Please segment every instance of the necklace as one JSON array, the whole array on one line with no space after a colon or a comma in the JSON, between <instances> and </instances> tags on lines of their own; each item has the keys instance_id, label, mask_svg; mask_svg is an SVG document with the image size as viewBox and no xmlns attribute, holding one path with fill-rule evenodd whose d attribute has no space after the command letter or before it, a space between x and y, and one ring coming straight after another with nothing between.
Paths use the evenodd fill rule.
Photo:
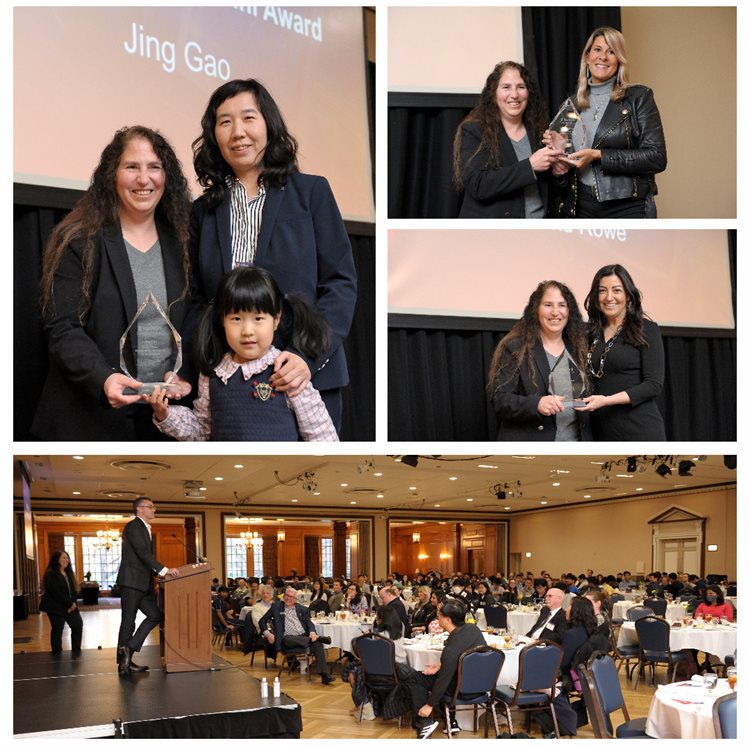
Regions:
<instances>
[{"instance_id":1,"label":"necklace","mask_svg":"<svg viewBox=\"0 0 750 750\"><path fill-rule=\"evenodd\" d=\"M611 339L605 343L604 349L600 359L598 371L595 371L592 366L592 354L599 342L599 337L595 338L592 343L587 354L587 367L589 371L594 378L601 379L604 374L604 365L609 351L615 343L622 329L622 325L620 325L615 332Z\"/></svg>"}]
</instances>

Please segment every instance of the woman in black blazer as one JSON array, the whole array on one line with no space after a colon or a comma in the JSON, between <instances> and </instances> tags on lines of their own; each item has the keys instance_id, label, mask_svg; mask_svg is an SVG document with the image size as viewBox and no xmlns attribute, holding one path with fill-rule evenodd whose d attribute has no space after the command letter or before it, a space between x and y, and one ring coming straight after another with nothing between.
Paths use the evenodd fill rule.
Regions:
<instances>
[{"instance_id":1,"label":"woman in black blazer","mask_svg":"<svg viewBox=\"0 0 750 750\"><path fill-rule=\"evenodd\" d=\"M120 339L151 291L178 331L183 324L188 286L188 248L189 192L180 165L170 145L158 132L136 125L119 130L104 151L93 175L91 186L66 218L54 230L45 251L42 281L42 311L50 357L47 377L32 428L33 435L44 440L164 440L151 421L152 409L137 395L128 395L124 390L142 385L121 371ZM160 345L160 354L136 360L136 344L125 346L124 355L127 371L142 378L144 366L149 379L162 380L176 358L170 331L165 337L151 339ZM128 342L137 341L145 314L131 331Z\"/></svg>"},{"instance_id":2,"label":"woman in black blazer","mask_svg":"<svg viewBox=\"0 0 750 750\"><path fill-rule=\"evenodd\" d=\"M221 277L239 265L257 265L272 273L284 294L295 292L307 298L327 320L332 334L330 349L316 362L289 347L283 319L274 343L282 352L275 362L274 388L294 396L311 380L321 394L337 430L341 424L341 390L349 381L343 345L351 324L356 300L356 277L350 241L327 179L300 173L297 161L297 142L287 129L280 110L268 91L255 79L229 81L212 94L201 122L202 132L193 144L195 171L206 192L194 202L191 223L191 261L196 280L196 300L205 303L213 299Z\"/></svg>"},{"instance_id":3,"label":"woman in black blazer","mask_svg":"<svg viewBox=\"0 0 750 750\"><path fill-rule=\"evenodd\" d=\"M644 316L640 293L626 269L618 264L604 266L596 274L585 302L589 320L589 346L587 364L594 394L584 399L587 411L591 411L591 424L594 439L610 441L664 441L666 437L664 422L656 400L662 390L665 370L663 345L658 325Z\"/></svg>"},{"instance_id":4,"label":"woman in black blazer","mask_svg":"<svg viewBox=\"0 0 750 750\"><path fill-rule=\"evenodd\" d=\"M81 650L83 622L76 603L78 587L68 553L60 550L53 552L44 574L42 582L42 595L39 607L41 611L46 612L51 624L50 640L52 653L60 653L62 649L62 635L66 622L71 629L71 648L73 652Z\"/></svg>"},{"instance_id":5,"label":"woman in black blazer","mask_svg":"<svg viewBox=\"0 0 750 750\"><path fill-rule=\"evenodd\" d=\"M458 218L543 218L546 213L548 194L547 183L548 171L562 153L541 144L540 139L547 126L544 103L536 83L523 65L509 60L497 65L488 77L480 97L480 102L461 123L455 136L453 164L454 184L464 197Z\"/></svg>"},{"instance_id":6,"label":"woman in black blazer","mask_svg":"<svg viewBox=\"0 0 750 750\"><path fill-rule=\"evenodd\" d=\"M557 281L545 281L540 283L529 299L522 317L499 343L494 353L488 379L488 393L496 412L499 424L497 440L524 441L589 440L589 414L577 412L574 406L585 384L584 376L586 347L585 326L575 297L567 286Z\"/></svg>"},{"instance_id":7,"label":"woman in black blazer","mask_svg":"<svg viewBox=\"0 0 750 750\"><path fill-rule=\"evenodd\" d=\"M566 190L551 212L564 218L655 218L656 174L665 171L667 164L667 153L662 123L652 90L645 85L629 83L628 58L622 33L612 27L600 27L592 32L582 51L577 89L572 98L581 116L572 133L572 144L576 151L560 161L552 171L557 176L571 167ZM554 135L548 132L544 134L545 143L554 143Z\"/></svg>"}]
</instances>

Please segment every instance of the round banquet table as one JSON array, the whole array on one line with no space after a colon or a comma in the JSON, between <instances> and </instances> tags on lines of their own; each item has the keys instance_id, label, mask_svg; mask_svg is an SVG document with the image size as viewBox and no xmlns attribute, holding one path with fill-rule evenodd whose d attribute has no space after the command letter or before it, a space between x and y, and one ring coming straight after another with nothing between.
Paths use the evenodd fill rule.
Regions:
<instances>
[{"instance_id":1,"label":"round banquet table","mask_svg":"<svg viewBox=\"0 0 750 750\"><path fill-rule=\"evenodd\" d=\"M685 627L670 627L670 649L675 652L684 649L693 649L717 656L723 660L725 656L735 653L737 646L737 629L735 625L718 625L710 628L693 626ZM626 622L621 626L618 641L618 646L638 644L638 640L634 622Z\"/></svg>"},{"instance_id":2,"label":"round banquet table","mask_svg":"<svg viewBox=\"0 0 750 750\"><path fill-rule=\"evenodd\" d=\"M507 620L509 630L517 634L524 635L529 632L536 622L539 616L539 611L525 611L517 609L508 611ZM476 612L477 625L482 631L486 630L487 626L485 614L483 608L479 608Z\"/></svg>"},{"instance_id":3,"label":"round banquet table","mask_svg":"<svg viewBox=\"0 0 750 750\"><path fill-rule=\"evenodd\" d=\"M649 736L662 739L716 739L712 713L715 700L721 696L732 692L725 679L719 679L716 686L712 691L706 690L700 681L679 682L663 685L659 685L652 699L647 718L646 732Z\"/></svg>"},{"instance_id":4,"label":"round banquet table","mask_svg":"<svg viewBox=\"0 0 750 750\"><path fill-rule=\"evenodd\" d=\"M353 639L372 629L372 623L357 622L352 620L338 621L332 621L329 619L312 620L318 634L322 636L329 636L331 639L331 645L326 644L325 648L336 648L346 651L351 652L352 648L351 644Z\"/></svg>"},{"instance_id":5,"label":"round banquet table","mask_svg":"<svg viewBox=\"0 0 750 750\"><path fill-rule=\"evenodd\" d=\"M612 609L612 615L614 619L626 620L628 610L635 606L643 606L637 605L634 601L626 600L615 602ZM677 603L672 603L667 605L665 618L669 623L680 621L685 614L685 611L681 605Z\"/></svg>"}]
</instances>

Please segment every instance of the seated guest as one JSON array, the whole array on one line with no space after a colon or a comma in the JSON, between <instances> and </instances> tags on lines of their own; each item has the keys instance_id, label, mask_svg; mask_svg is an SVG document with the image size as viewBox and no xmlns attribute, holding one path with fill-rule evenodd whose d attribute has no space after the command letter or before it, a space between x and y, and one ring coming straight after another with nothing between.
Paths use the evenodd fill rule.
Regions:
<instances>
[{"instance_id":1,"label":"seated guest","mask_svg":"<svg viewBox=\"0 0 750 750\"><path fill-rule=\"evenodd\" d=\"M346 592L346 597L344 601L344 608L348 611L354 614L359 615L367 614L369 607L368 601L362 592L358 584L352 583L348 585Z\"/></svg>"},{"instance_id":2,"label":"seated guest","mask_svg":"<svg viewBox=\"0 0 750 750\"><path fill-rule=\"evenodd\" d=\"M580 592L577 583L577 578L572 572L562 575L562 582L566 584L567 589L567 593L569 593L577 596Z\"/></svg>"},{"instance_id":3,"label":"seated guest","mask_svg":"<svg viewBox=\"0 0 750 750\"><path fill-rule=\"evenodd\" d=\"M447 600L446 594L440 589L434 589L430 597L430 603L434 608L434 612L427 621L427 632L431 634L439 634L443 632L443 630L439 623L438 612L443 603Z\"/></svg>"},{"instance_id":4,"label":"seated guest","mask_svg":"<svg viewBox=\"0 0 750 750\"><path fill-rule=\"evenodd\" d=\"M333 580L332 591L329 592L328 599L329 610L332 612L336 612L343 608L344 597L343 586L343 581L340 577Z\"/></svg>"},{"instance_id":5,"label":"seated guest","mask_svg":"<svg viewBox=\"0 0 750 750\"><path fill-rule=\"evenodd\" d=\"M316 661L317 671L321 677L323 684L329 684L335 680L329 673L323 643L330 643L330 637L319 637L311 620L307 609L297 603L297 591L289 586L285 591L283 601L275 602L260 620L259 627L264 637L279 649L309 648Z\"/></svg>"},{"instance_id":6,"label":"seated guest","mask_svg":"<svg viewBox=\"0 0 750 750\"><path fill-rule=\"evenodd\" d=\"M526 635L533 640L549 640L561 645L563 635L567 626L566 614L562 607L565 596L565 592L554 586L545 594L545 604L536 623Z\"/></svg>"},{"instance_id":7,"label":"seated guest","mask_svg":"<svg viewBox=\"0 0 750 750\"><path fill-rule=\"evenodd\" d=\"M598 625L601 625L609 620L611 616L611 606L607 594L599 590L590 590L584 596L591 601L594 609L594 613L597 620Z\"/></svg>"},{"instance_id":8,"label":"seated guest","mask_svg":"<svg viewBox=\"0 0 750 750\"><path fill-rule=\"evenodd\" d=\"M710 615L715 618L726 617L729 621L733 621L734 617L734 611L730 603L725 602L723 593L720 587L714 584L709 584L705 590L704 601L700 602L695 609L693 613L694 617Z\"/></svg>"},{"instance_id":9,"label":"seated guest","mask_svg":"<svg viewBox=\"0 0 750 750\"><path fill-rule=\"evenodd\" d=\"M371 586L367 581L367 577L363 574L358 575L358 584L363 593L367 594L371 594Z\"/></svg>"},{"instance_id":10,"label":"seated guest","mask_svg":"<svg viewBox=\"0 0 750 750\"><path fill-rule=\"evenodd\" d=\"M404 627L404 637L411 637L411 625L408 618L405 605L400 596L400 591L394 584L390 586L385 586L379 591L382 604L394 608L397 613Z\"/></svg>"},{"instance_id":11,"label":"seated guest","mask_svg":"<svg viewBox=\"0 0 750 750\"><path fill-rule=\"evenodd\" d=\"M637 582L632 579L631 571L623 571L623 577L618 586L621 592L625 592L635 588L637 588Z\"/></svg>"},{"instance_id":12,"label":"seated guest","mask_svg":"<svg viewBox=\"0 0 750 750\"><path fill-rule=\"evenodd\" d=\"M499 603L506 604L512 604L514 605L519 603L519 591L517 582L515 577L511 577L508 581L507 585L498 598Z\"/></svg>"},{"instance_id":13,"label":"seated guest","mask_svg":"<svg viewBox=\"0 0 750 750\"><path fill-rule=\"evenodd\" d=\"M677 573L673 572L669 573L667 578L668 582L663 588L664 594L669 594L675 599L680 596L683 589L683 584L678 579Z\"/></svg>"},{"instance_id":14,"label":"seated guest","mask_svg":"<svg viewBox=\"0 0 750 750\"><path fill-rule=\"evenodd\" d=\"M617 585L616 578L611 575L605 578L600 587L608 596L612 596L619 591L619 587Z\"/></svg>"},{"instance_id":15,"label":"seated guest","mask_svg":"<svg viewBox=\"0 0 750 750\"><path fill-rule=\"evenodd\" d=\"M250 619L257 633L260 633L260 621L270 608L274 601L274 587L264 584L259 587L259 598L253 606L250 613Z\"/></svg>"},{"instance_id":16,"label":"seated guest","mask_svg":"<svg viewBox=\"0 0 750 750\"><path fill-rule=\"evenodd\" d=\"M534 586L533 578L529 577L526 577L523 582L523 586L519 592L519 604L531 605L536 597L536 592Z\"/></svg>"},{"instance_id":17,"label":"seated guest","mask_svg":"<svg viewBox=\"0 0 750 750\"><path fill-rule=\"evenodd\" d=\"M547 592L548 587L548 583L546 579L542 578L539 578L534 581L534 600L537 602L544 602Z\"/></svg>"},{"instance_id":18,"label":"seated guest","mask_svg":"<svg viewBox=\"0 0 750 750\"><path fill-rule=\"evenodd\" d=\"M228 645L231 640L231 633L239 628L242 624L235 612L234 605L229 599L229 588L225 586L221 586L218 590L218 596L213 599L212 604L217 613L217 618L220 624L228 631L226 635L226 644Z\"/></svg>"},{"instance_id":19,"label":"seated guest","mask_svg":"<svg viewBox=\"0 0 750 750\"><path fill-rule=\"evenodd\" d=\"M431 599L433 593L429 586L422 586L418 587L417 596L419 603L412 614L411 619L412 632L423 632L426 628L429 621L437 616L436 610L436 606L432 604Z\"/></svg>"},{"instance_id":20,"label":"seated guest","mask_svg":"<svg viewBox=\"0 0 750 750\"><path fill-rule=\"evenodd\" d=\"M411 696L413 725L417 732L417 739L428 739L438 725L439 706L442 696L455 690L459 657L465 650L486 645L483 635L476 625L465 622L466 609L462 602L447 600L438 611L438 619L442 628L449 633L441 655L440 665L430 665L420 672L414 671L412 675L405 680ZM460 731L454 713L451 717L451 732Z\"/></svg>"},{"instance_id":21,"label":"seated guest","mask_svg":"<svg viewBox=\"0 0 750 750\"><path fill-rule=\"evenodd\" d=\"M490 606L495 604L495 600L491 593L489 583L486 581L479 581L476 586L475 596L473 600L472 607L473 610Z\"/></svg>"},{"instance_id":22,"label":"seated guest","mask_svg":"<svg viewBox=\"0 0 750 750\"><path fill-rule=\"evenodd\" d=\"M325 590L324 585L320 578L312 582L312 594L310 602L311 604L317 600L328 601L328 595Z\"/></svg>"}]
</instances>

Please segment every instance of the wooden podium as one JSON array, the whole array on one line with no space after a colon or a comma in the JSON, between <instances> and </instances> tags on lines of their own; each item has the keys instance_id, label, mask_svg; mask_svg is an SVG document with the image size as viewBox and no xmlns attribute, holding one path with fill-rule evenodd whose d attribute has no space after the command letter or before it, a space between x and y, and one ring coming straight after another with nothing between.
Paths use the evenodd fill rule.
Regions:
<instances>
[{"instance_id":1,"label":"wooden podium","mask_svg":"<svg viewBox=\"0 0 750 750\"><path fill-rule=\"evenodd\" d=\"M213 569L209 563L198 563L180 566L178 577L160 579L160 600L163 613L163 623L160 629L160 651L162 667L168 672L181 672L210 670L212 662L211 638L212 634L211 609L211 582L210 573Z\"/></svg>"}]
</instances>

